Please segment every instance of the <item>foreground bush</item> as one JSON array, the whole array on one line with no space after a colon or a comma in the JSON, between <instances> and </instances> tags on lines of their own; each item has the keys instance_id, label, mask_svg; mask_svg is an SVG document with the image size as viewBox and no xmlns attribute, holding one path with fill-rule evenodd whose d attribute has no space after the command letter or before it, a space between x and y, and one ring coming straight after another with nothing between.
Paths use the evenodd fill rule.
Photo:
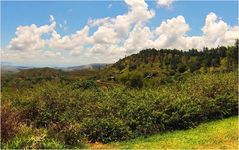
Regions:
<instances>
[{"instance_id":1,"label":"foreground bush","mask_svg":"<svg viewBox=\"0 0 239 150\"><path fill-rule=\"evenodd\" d=\"M7 103L2 102L1 109L1 142L9 140L11 138L17 134L19 129L19 125L21 121L20 119L21 119L20 113L16 108L12 108L11 103L7 102Z\"/></svg>"},{"instance_id":2,"label":"foreground bush","mask_svg":"<svg viewBox=\"0 0 239 150\"><path fill-rule=\"evenodd\" d=\"M7 142L2 145L2 148L5 149L48 149L52 148L57 149L64 148L64 145L58 141L58 140L47 137L47 131L44 129L33 129L30 127L25 126L27 125L21 125L19 128L20 131L19 132L14 138Z\"/></svg>"},{"instance_id":3,"label":"foreground bush","mask_svg":"<svg viewBox=\"0 0 239 150\"><path fill-rule=\"evenodd\" d=\"M83 125L82 130L83 134L92 142L100 141L101 142L106 143L112 141L116 141L129 139L131 137L131 133L128 127L120 120L116 118L111 117L109 118L87 118L83 121Z\"/></svg>"},{"instance_id":4,"label":"foreground bush","mask_svg":"<svg viewBox=\"0 0 239 150\"><path fill-rule=\"evenodd\" d=\"M138 75L132 75L128 84L129 87L140 89L143 87L143 81L142 76Z\"/></svg>"},{"instance_id":5,"label":"foreground bush","mask_svg":"<svg viewBox=\"0 0 239 150\"><path fill-rule=\"evenodd\" d=\"M83 148L84 146L83 142L82 141L82 134L80 129L80 125L76 123L72 123L64 127L64 129L60 131L60 136L65 145L71 148L74 147Z\"/></svg>"},{"instance_id":6,"label":"foreground bush","mask_svg":"<svg viewBox=\"0 0 239 150\"><path fill-rule=\"evenodd\" d=\"M85 80L81 81L77 81L72 84L72 87L75 89L79 89L79 88L84 90L89 89L97 89L98 87L96 83L94 81L90 80Z\"/></svg>"},{"instance_id":7,"label":"foreground bush","mask_svg":"<svg viewBox=\"0 0 239 150\"><path fill-rule=\"evenodd\" d=\"M46 82L42 84L34 85L34 88L20 89L16 91L12 94L10 89L3 90L3 95L2 97L4 102L11 101L11 109L19 110L21 114L21 122L26 124L34 130L44 129L46 132L45 141L51 145L53 139L60 142L67 148L82 147L85 139L92 142L99 141L105 143L113 141L125 140L142 135L149 135L155 133L178 129L185 129L197 126L201 122L238 115L238 109L237 72L229 73L191 75L184 79L183 82L174 82L166 83L158 87L149 87L140 89L128 88L123 88L105 89L97 87L90 80L90 84L81 82L77 83L67 84L55 82ZM12 142L25 138L25 136L14 136L16 130L13 130L12 138L8 143L8 145ZM26 146L17 145L19 146L8 146L22 148ZM24 145L36 146L30 142ZM15 125L9 128L13 129Z\"/></svg>"}]
</instances>

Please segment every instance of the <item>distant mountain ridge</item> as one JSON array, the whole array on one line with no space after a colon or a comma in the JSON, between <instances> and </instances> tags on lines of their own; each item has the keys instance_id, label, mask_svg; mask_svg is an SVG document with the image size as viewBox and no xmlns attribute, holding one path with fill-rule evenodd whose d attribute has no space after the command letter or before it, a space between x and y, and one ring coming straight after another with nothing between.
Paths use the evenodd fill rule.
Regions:
<instances>
[{"instance_id":1,"label":"distant mountain ridge","mask_svg":"<svg viewBox=\"0 0 239 150\"><path fill-rule=\"evenodd\" d=\"M21 71L21 70L25 70L35 68L46 68L44 67L25 66L20 66L16 65L6 62L2 62L1 65L1 74L13 73L17 73ZM96 69L105 67L105 66L109 64L106 63L94 63L90 64L77 66L65 67L51 67L49 68L58 69L64 71L73 71L87 69Z\"/></svg>"},{"instance_id":2,"label":"distant mountain ridge","mask_svg":"<svg viewBox=\"0 0 239 150\"><path fill-rule=\"evenodd\" d=\"M1 64L1 74L14 73L16 73L22 70L24 70L29 69L34 67L22 66L16 66L9 64L10 65L6 64Z\"/></svg>"}]
</instances>

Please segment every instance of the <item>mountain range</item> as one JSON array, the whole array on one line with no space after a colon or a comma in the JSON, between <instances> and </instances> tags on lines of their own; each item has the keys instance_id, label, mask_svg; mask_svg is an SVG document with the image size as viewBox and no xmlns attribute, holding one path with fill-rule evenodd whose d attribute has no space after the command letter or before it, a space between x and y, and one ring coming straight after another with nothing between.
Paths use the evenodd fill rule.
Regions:
<instances>
[{"instance_id":1,"label":"mountain range","mask_svg":"<svg viewBox=\"0 0 239 150\"><path fill-rule=\"evenodd\" d=\"M6 62L1 62L1 74L7 74L16 73L22 70L30 69L35 68L41 68L43 67L27 66L22 66L16 65ZM63 71L73 71L87 69L96 69L100 68L99 69L104 67L109 64L103 63L91 63L93 64L81 65L77 66L63 67L52 67L50 68L59 69Z\"/></svg>"}]
</instances>

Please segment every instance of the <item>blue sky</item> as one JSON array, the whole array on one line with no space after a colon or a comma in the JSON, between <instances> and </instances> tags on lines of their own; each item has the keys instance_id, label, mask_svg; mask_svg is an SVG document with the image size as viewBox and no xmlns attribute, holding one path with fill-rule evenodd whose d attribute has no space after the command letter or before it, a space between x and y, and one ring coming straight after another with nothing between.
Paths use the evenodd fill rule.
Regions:
<instances>
[{"instance_id":1,"label":"blue sky","mask_svg":"<svg viewBox=\"0 0 239 150\"><path fill-rule=\"evenodd\" d=\"M49 15L53 15L56 22L55 31L62 36L74 34L77 31L82 29L87 23L89 19L96 19L108 17L115 17L118 15L126 14L129 10L129 6L123 1L73 1L69 2L65 1L53 2L55 1L47 2L31 2L27 1L23 2L15 2L1 1L1 17L2 21L1 28L1 47L6 47L15 36L16 28L19 26L29 26L32 24L39 26L49 24ZM145 26L146 26L153 30L160 26L163 21L179 16L184 16L186 23L190 25L190 30L186 32L188 36L199 36L203 34L201 30L205 23L205 17L211 12L215 13L218 17L230 26L238 26L238 3L235 1L213 1L175 1L168 7L162 7L157 5L156 1L146 1L149 10L154 10L155 16L145 22ZM89 30L89 37L98 29L94 27ZM93 63L94 59L88 62L80 62L80 64L89 63ZM68 63L71 65L77 65L77 63ZM60 28L60 24L65 27L66 28ZM51 65L50 63L46 63L47 65Z\"/></svg>"},{"instance_id":2,"label":"blue sky","mask_svg":"<svg viewBox=\"0 0 239 150\"><path fill-rule=\"evenodd\" d=\"M110 1L109 2L105 1L80 1L66 2L62 1L56 2L52 1L44 2L31 2L25 1L27 2L2 2L2 37L3 39L2 44L4 45L8 43L10 39L14 37L15 33L17 27L21 25L29 25L33 24L42 25L49 23L49 15L53 15L56 21L63 24L66 19L68 28L67 33L63 31L58 29L61 34L72 33L81 28L86 24L89 18L101 18L111 16L115 16L119 14L122 14L127 11L127 8L123 1L118 1L114 2ZM108 9L108 5L112 4L114 6L110 9Z\"/></svg>"}]
</instances>

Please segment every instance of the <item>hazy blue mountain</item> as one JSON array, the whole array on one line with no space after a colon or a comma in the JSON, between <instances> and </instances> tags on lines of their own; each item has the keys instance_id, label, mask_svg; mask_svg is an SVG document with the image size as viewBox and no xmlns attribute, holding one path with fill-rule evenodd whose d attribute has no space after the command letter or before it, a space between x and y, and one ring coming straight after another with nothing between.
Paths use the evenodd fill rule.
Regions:
<instances>
[{"instance_id":1,"label":"hazy blue mountain","mask_svg":"<svg viewBox=\"0 0 239 150\"><path fill-rule=\"evenodd\" d=\"M43 68L41 67L25 66L21 66L15 65L11 63L7 62L1 62L1 74L14 73L16 73L22 70L24 70L34 68ZM60 69L64 71L71 71L87 69L96 69L105 67L108 64L104 63L92 63L94 64L82 65L78 66L64 67L51 67L49 68Z\"/></svg>"},{"instance_id":2,"label":"hazy blue mountain","mask_svg":"<svg viewBox=\"0 0 239 150\"><path fill-rule=\"evenodd\" d=\"M1 74L12 73L16 73L22 70L33 68L34 67L26 66L21 66L15 65L9 62L1 62Z\"/></svg>"}]
</instances>

